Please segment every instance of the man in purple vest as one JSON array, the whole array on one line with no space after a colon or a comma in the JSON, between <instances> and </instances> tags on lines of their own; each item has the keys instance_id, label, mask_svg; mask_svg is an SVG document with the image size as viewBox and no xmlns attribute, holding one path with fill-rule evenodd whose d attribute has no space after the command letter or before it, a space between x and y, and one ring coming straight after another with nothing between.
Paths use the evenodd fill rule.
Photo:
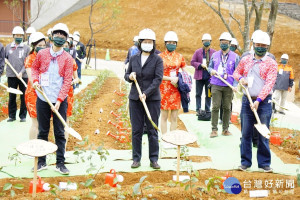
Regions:
<instances>
[{"instance_id":1,"label":"man in purple vest","mask_svg":"<svg viewBox=\"0 0 300 200\"><path fill-rule=\"evenodd\" d=\"M204 85L205 87L205 111L210 112L211 100L211 99L208 95L208 87L210 79L210 75L207 70L207 67L209 63L210 59L212 55L216 50L210 48L211 41L212 39L210 34L206 33L202 37L203 48L201 48L196 50L191 61L191 64L195 69L194 79L196 80L196 107L197 115L199 115L201 107L201 99L203 88Z\"/></svg>"},{"instance_id":2,"label":"man in purple vest","mask_svg":"<svg viewBox=\"0 0 300 200\"><path fill-rule=\"evenodd\" d=\"M232 75L239 62L239 56L235 53L229 49L232 38L228 32L223 32L219 38L220 42L220 46L221 50L218 51L213 54L209 64L208 72L212 75L210 83L211 83L212 97L213 104L212 107L212 113L211 117L212 131L210 135L211 138L218 136L218 116L221 103L222 101L223 105L223 113L222 122L223 120L222 127L223 128L222 135L227 136L233 135L228 131L229 126L229 122L231 113L231 103L233 95L233 90L229 87L218 78L214 75L218 74L230 84L236 86L237 84Z\"/></svg>"}]
</instances>

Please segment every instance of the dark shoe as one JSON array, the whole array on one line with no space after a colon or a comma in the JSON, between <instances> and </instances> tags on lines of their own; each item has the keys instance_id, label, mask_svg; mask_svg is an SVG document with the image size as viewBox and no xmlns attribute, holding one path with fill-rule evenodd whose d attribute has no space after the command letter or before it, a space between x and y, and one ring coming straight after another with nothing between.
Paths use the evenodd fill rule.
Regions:
<instances>
[{"instance_id":1,"label":"dark shoe","mask_svg":"<svg viewBox=\"0 0 300 200\"><path fill-rule=\"evenodd\" d=\"M273 169L268 166L263 167L261 168L263 169L265 173L272 173L273 171Z\"/></svg>"},{"instance_id":2,"label":"dark shoe","mask_svg":"<svg viewBox=\"0 0 300 200\"><path fill-rule=\"evenodd\" d=\"M238 167L238 170L242 171L246 171L249 167L242 165Z\"/></svg>"},{"instance_id":3,"label":"dark shoe","mask_svg":"<svg viewBox=\"0 0 300 200\"><path fill-rule=\"evenodd\" d=\"M10 118L6 121L8 122L12 122L16 120L17 119Z\"/></svg>"},{"instance_id":4,"label":"dark shoe","mask_svg":"<svg viewBox=\"0 0 300 200\"><path fill-rule=\"evenodd\" d=\"M196 116L199 116L200 115L200 111L198 110L197 109Z\"/></svg>"},{"instance_id":5,"label":"dark shoe","mask_svg":"<svg viewBox=\"0 0 300 200\"><path fill-rule=\"evenodd\" d=\"M26 118L22 118L24 119L20 119L20 122L26 122Z\"/></svg>"},{"instance_id":6,"label":"dark shoe","mask_svg":"<svg viewBox=\"0 0 300 200\"><path fill-rule=\"evenodd\" d=\"M154 169L160 169L161 168L159 164L156 162L150 162L150 167L152 167Z\"/></svg>"},{"instance_id":7,"label":"dark shoe","mask_svg":"<svg viewBox=\"0 0 300 200\"><path fill-rule=\"evenodd\" d=\"M213 138L218 136L218 132L215 130L213 130L210 135L210 138Z\"/></svg>"},{"instance_id":8,"label":"dark shoe","mask_svg":"<svg viewBox=\"0 0 300 200\"><path fill-rule=\"evenodd\" d=\"M137 162L135 160L131 166L131 168L137 168L141 166L140 162Z\"/></svg>"},{"instance_id":9,"label":"dark shoe","mask_svg":"<svg viewBox=\"0 0 300 200\"><path fill-rule=\"evenodd\" d=\"M37 170L38 172L43 170L47 169L47 167L46 163L38 163ZM33 167L31 171L34 172L34 168Z\"/></svg>"},{"instance_id":10,"label":"dark shoe","mask_svg":"<svg viewBox=\"0 0 300 200\"><path fill-rule=\"evenodd\" d=\"M64 175L68 175L69 174L69 170L66 168L64 164L58 164L60 165L56 165L56 171L58 171L60 173Z\"/></svg>"},{"instance_id":11,"label":"dark shoe","mask_svg":"<svg viewBox=\"0 0 300 200\"><path fill-rule=\"evenodd\" d=\"M279 114L285 115L285 112L281 111L278 111Z\"/></svg>"},{"instance_id":12,"label":"dark shoe","mask_svg":"<svg viewBox=\"0 0 300 200\"><path fill-rule=\"evenodd\" d=\"M227 130L225 131L223 131L222 134L224 136L231 136L233 134L231 133Z\"/></svg>"}]
</instances>

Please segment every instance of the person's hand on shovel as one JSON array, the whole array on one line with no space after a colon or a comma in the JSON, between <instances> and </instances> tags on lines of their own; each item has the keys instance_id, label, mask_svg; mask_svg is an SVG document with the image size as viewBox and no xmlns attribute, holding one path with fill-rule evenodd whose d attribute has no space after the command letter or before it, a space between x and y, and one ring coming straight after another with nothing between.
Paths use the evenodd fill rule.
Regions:
<instances>
[{"instance_id":1,"label":"person's hand on shovel","mask_svg":"<svg viewBox=\"0 0 300 200\"><path fill-rule=\"evenodd\" d=\"M17 74L17 78L20 79L22 79L22 72L21 72Z\"/></svg>"},{"instance_id":2,"label":"person's hand on shovel","mask_svg":"<svg viewBox=\"0 0 300 200\"><path fill-rule=\"evenodd\" d=\"M54 107L54 109L51 110L54 112L56 110L53 110L56 109L58 111L60 107L61 103L60 101L57 101Z\"/></svg>"},{"instance_id":3,"label":"person's hand on shovel","mask_svg":"<svg viewBox=\"0 0 300 200\"><path fill-rule=\"evenodd\" d=\"M129 76L129 79L133 81L134 80L136 79L136 72L131 72Z\"/></svg>"},{"instance_id":4,"label":"person's hand on shovel","mask_svg":"<svg viewBox=\"0 0 300 200\"><path fill-rule=\"evenodd\" d=\"M38 82L34 82L33 84L33 88L35 89L39 88L37 89L41 89L41 87Z\"/></svg>"},{"instance_id":5,"label":"person's hand on shovel","mask_svg":"<svg viewBox=\"0 0 300 200\"><path fill-rule=\"evenodd\" d=\"M255 108L256 112L258 110L259 102L260 101L255 101L252 106L250 103L250 105L252 112Z\"/></svg>"},{"instance_id":6,"label":"person's hand on shovel","mask_svg":"<svg viewBox=\"0 0 300 200\"><path fill-rule=\"evenodd\" d=\"M211 71L211 75L213 76L217 74L217 71L213 69Z\"/></svg>"},{"instance_id":7,"label":"person's hand on shovel","mask_svg":"<svg viewBox=\"0 0 300 200\"><path fill-rule=\"evenodd\" d=\"M247 86L248 84L247 80L246 80L243 78L242 77L239 81L240 84L244 86Z\"/></svg>"},{"instance_id":8,"label":"person's hand on shovel","mask_svg":"<svg viewBox=\"0 0 300 200\"><path fill-rule=\"evenodd\" d=\"M144 93L140 96L139 97L142 102L142 100L143 98L145 102L146 100L146 95Z\"/></svg>"}]
</instances>

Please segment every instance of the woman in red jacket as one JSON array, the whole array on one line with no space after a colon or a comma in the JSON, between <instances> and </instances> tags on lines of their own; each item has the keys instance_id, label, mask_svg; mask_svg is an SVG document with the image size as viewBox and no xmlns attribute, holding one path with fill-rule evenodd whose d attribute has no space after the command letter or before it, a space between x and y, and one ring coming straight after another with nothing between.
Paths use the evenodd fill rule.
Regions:
<instances>
[{"instance_id":1,"label":"woman in red jacket","mask_svg":"<svg viewBox=\"0 0 300 200\"><path fill-rule=\"evenodd\" d=\"M49 48L40 51L37 56L32 66L32 71L33 87L36 88L38 87L43 89L45 93L61 116L66 120L67 106L67 95L71 86L73 70L73 59L62 47L68 37L69 31L68 27L62 23L54 25L52 34L53 45ZM56 115L53 113L53 124L54 128L55 142L58 147L56 154L56 170L62 174L69 174L69 171L64 164L65 159L64 155L65 151L65 143L66 143L64 126ZM39 129L38 139L46 140L47 142L50 126L50 120L52 112L50 106L41 94L37 91L37 96L38 96L36 104L37 114ZM38 172L46 168L46 156L38 158Z\"/></svg>"},{"instance_id":2,"label":"woman in red jacket","mask_svg":"<svg viewBox=\"0 0 300 200\"><path fill-rule=\"evenodd\" d=\"M27 109L28 112L32 120L32 123L29 134L29 139L37 139L38 131L38 125L37 118L36 105L37 95L34 88L32 86L31 68L34 61L39 50L46 48L46 44L45 37L41 32L36 32L31 35L29 42L31 46L31 50L29 56L26 58L25 63L26 72L28 76L28 83L27 88L25 92L25 102Z\"/></svg>"}]
</instances>

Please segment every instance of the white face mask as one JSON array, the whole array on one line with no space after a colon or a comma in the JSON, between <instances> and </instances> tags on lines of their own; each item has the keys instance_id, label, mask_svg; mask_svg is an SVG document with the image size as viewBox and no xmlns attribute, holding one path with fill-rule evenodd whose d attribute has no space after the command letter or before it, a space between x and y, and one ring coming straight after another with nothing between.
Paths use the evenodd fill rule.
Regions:
<instances>
[{"instance_id":1,"label":"white face mask","mask_svg":"<svg viewBox=\"0 0 300 200\"><path fill-rule=\"evenodd\" d=\"M150 52L153 48L153 44L143 43L141 45L141 49L146 52Z\"/></svg>"}]
</instances>

